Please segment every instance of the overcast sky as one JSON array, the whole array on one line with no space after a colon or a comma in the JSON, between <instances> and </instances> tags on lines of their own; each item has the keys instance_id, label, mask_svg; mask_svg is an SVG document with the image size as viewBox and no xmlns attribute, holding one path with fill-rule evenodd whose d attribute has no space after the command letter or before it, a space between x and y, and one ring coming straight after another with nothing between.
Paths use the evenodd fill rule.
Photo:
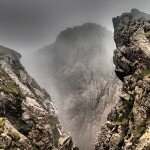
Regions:
<instances>
[{"instance_id":1,"label":"overcast sky","mask_svg":"<svg viewBox=\"0 0 150 150\"><path fill-rule=\"evenodd\" d=\"M137 8L145 12L150 13L150 0L0 0L0 44L14 49L20 51L18 52L23 52L34 51L41 48L46 45L51 44L55 39L58 34L67 27L70 27L83 24L85 22L94 22L106 26L109 30L113 30L112 23L112 17L119 15L123 12L128 11L132 8Z\"/></svg>"}]
</instances>

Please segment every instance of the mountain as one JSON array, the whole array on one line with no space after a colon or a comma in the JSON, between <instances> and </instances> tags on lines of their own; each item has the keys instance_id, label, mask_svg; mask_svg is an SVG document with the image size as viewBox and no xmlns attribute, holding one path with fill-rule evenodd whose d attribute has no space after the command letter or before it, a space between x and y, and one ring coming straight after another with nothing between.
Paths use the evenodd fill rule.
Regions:
<instances>
[{"instance_id":1,"label":"mountain","mask_svg":"<svg viewBox=\"0 0 150 150\"><path fill-rule=\"evenodd\" d=\"M12 50L2 46L0 46L0 149L21 149L34 150L38 149L43 150L47 149L56 150L77 150L77 148L74 148L71 136L66 134L62 132L61 125L58 116L57 110L55 107L53 102L47 92L39 86L33 78L29 76L25 69L20 62L21 55L18 53Z\"/></svg>"},{"instance_id":2,"label":"mountain","mask_svg":"<svg viewBox=\"0 0 150 150\"><path fill-rule=\"evenodd\" d=\"M142 150L150 150L150 35L150 15L143 13L136 9L132 9L131 13L124 13L120 16L113 18L114 30L114 39L117 47L114 53L114 63L116 66L115 70L118 77L122 82L123 84L118 104L114 107L109 115L108 115L106 124L101 128L101 132L98 139L98 142L95 147L95 150Z\"/></svg>"},{"instance_id":3,"label":"mountain","mask_svg":"<svg viewBox=\"0 0 150 150\"><path fill-rule=\"evenodd\" d=\"M116 91L119 91L120 83L116 76L115 76L113 63L112 60L113 53L112 49L116 47L115 46L113 40L113 36L112 32L101 26L93 23L85 23L85 24L66 29L59 34L55 42L51 45L46 46L35 54L30 57L26 58L26 63L23 61L28 69L42 86L46 87L47 89L55 98L57 106L60 111L62 123L66 131L70 131L72 135L76 142L82 150L90 150L94 148L93 144L95 140L95 136L100 129L100 123L103 123L110 109L114 103L113 99L116 99L117 96ZM32 64L30 66L27 64Z\"/></svg>"}]
</instances>

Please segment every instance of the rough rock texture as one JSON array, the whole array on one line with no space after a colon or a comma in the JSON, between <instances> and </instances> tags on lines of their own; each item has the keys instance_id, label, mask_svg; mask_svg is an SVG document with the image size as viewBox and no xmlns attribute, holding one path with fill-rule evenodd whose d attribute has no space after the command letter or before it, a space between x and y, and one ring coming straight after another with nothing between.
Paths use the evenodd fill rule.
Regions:
<instances>
[{"instance_id":1,"label":"rough rock texture","mask_svg":"<svg viewBox=\"0 0 150 150\"><path fill-rule=\"evenodd\" d=\"M14 149L27 150L37 149L44 150L48 149L51 150L73 150L73 143L70 135L65 135L61 130L61 126L58 117L57 111L50 97L45 90L40 88L33 78L30 77L21 64L19 60L21 55L10 49L0 46L0 149L11 149L16 150Z\"/></svg>"},{"instance_id":2,"label":"rough rock texture","mask_svg":"<svg viewBox=\"0 0 150 150\"><path fill-rule=\"evenodd\" d=\"M45 88L47 83L47 89L50 89L51 93L53 93L49 86L50 85L55 85L57 93L61 98L55 99L61 115L62 114L61 118L64 128L69 131L75 140L82 150L90 150L94 148L93 144L95 141L95 135L100 129L100 122L104 122L111 107L114 103L113 98L120 85L116 76L115 77L113 62L112 63L113 50L111 51L115 46L113 40L113 34L104 27L93 23L85 23L85 24L71 28L68 28L60 33L57 38L55 42L51 45L45 47L39 51L36 55L33 65L38 65L33 69L37 68L36 72L38 76L36 77L40 84L44 83L42 84ZM31 73L33 70L31 67Z\"/></svg>"},{"instance_id":3,"label":"rough rock texture","mask_svg":"<svg viewBox=\"0 0 150 150\"><path fill-rule=\"evenodd\" d=\"M119 79L121 79L123 83L122 91L120 95L120 99L117 105L113 108L111 112L107 118L107 123L101 128L101 132L98 139L98 143L95 147L95 150L150 150L150 16L135 9L134 9L129 13L125 13L120 16L113 19L114 29L114 41L115 39L117 49L114 52L114 63L116 66L116 73Z\"/></svg>"}]
</instances>

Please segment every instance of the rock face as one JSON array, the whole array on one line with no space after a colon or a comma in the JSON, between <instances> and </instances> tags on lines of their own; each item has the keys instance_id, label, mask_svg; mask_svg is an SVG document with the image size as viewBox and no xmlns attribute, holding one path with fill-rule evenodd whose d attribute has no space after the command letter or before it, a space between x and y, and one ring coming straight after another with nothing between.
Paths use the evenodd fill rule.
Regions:
<instances>
[{"instance_id":1,"label":"rock face","mask_svg":"<svg viewBox=\"0 0 150 150\"><path fill-rule=\"evenodd\" d=\"M113 19L114 29L114 41L115 39L117 49L114 52L114 63L116 66L116 73L118 77L123 83L122 91L120 95L120 99L117 105L113 108L111 112L107 118L107 122L102 128L98 139L98 143L95 147L95 150L132 150L150 150L150 16L135 9L134 9L129 13L125 13L120 16Z\"/></svg>"},{"instance_id":2,"label":"rock face","mask_svg":"<svg viewBox=\"0 0 150 150\"><path fill-rule=\"evenodd\" d=\"M94 148L93 144L95 140L95 136L100 129L100 125L105 119L111 107L114 103L113 98L120 85L116 76L115 76L113 63L112 61L113 51L113 47L115 48L113 40L113 34L104 27L93 23L85 23L85 24L71 28L67 28L66 30L61 32L58 36L55 42L51 45L45 47L39 51L36 55L33 63L31 62L30 64L37 64L37 67L31 68L31 72L33 72L33 69L37 68L35 72L39 74L36 77L40 84L49 89L51 84L55 85L57 93L60 97L56 102L60 111L62 123L66 130L70 129L69 130L77 143L82 150L90 150ZM52 94L53 93L51 88L50 90ZM31 59L33 60L33 56Z\"/></svg>"},{"instance_id":3,"label":"rock face","mask_svg":"<svg viewBox=\"0 0 150 150\"><path fill-rule=\"evenodd\" d=\"M30 77L21 64L19 60L21 55L10 49L0 46L0 149L19 149L23 150L27 149L28 150L37 149L43 150L47 149L56 150L73 150L73 143L71 137L62 133L61 128L60 122L58 116L57 111L50 97L45 90L40 88L33 78Z\"/></svg>"}]
</instances>

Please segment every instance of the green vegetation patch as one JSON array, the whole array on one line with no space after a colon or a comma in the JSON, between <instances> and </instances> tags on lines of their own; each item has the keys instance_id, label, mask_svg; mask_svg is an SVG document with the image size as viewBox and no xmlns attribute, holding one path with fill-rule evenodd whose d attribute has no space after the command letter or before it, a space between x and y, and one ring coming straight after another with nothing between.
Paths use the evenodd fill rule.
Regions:
<instances>
[{"instance_id":1,"label":"green vegetation patch","mask_svg":"<svg viewBox=\"0 0 150 150\"><path fill-rule=\"evenodd\" d=\"M124 118L122 119L118 119L118 121L116 121L116 125L127 126L128 126L129 122L128 119Z\"/></svg>"},{"instance_id":2,"label":"green vegetation patch","mask_svg":"<svg viewBox=\"0 0 150 150\"><path fill-rule=\"evenodd\" d=\"M150 74L150 70L142 70L142 74L141 72L142 76L143 77L144 77Z\"/></svg>"},{"instance_id":3,"label":"green vegetation patch","mask_svg":"<svg viewBox=\"0 0 150 150\"><path fill-rule=\"evenodd\" d=\"M146 128L146 124L143 122L140 126L132 128L130 132L132 133L133 137L133 141L135 141L139 139L143 134L144 133Z\"/></svg>"},{"instance_id":4,"label":"green vegetation patch","mask_svg":"<svg viewBox=\"0 0 150 150\"><path fill-rule=\"evenodd\" d=\"M28 136L28 134L31 130L31 127L29 126L28 125L25 121L23 121L21 117L18 117L17 120L14 121L13 124L18 131L23 134L23 135ZM21 114L21 116L22 116L22 115Z\"/></svg>"},{"instance_id":5,"label":"green vegetation patch","mask_svg":"<svg viewBox=\"0 0 150 150\"><path fill-rule=\"evenodd\" d=\"M20 89L15 83L13 80L6 80L4 83L0 84L0 86L1 90L2 90L7 93L11 93L17 95L19 95L21 93Z\"/></svg>"},{"instance_id":6,"label":"green vegetation patch","mask_svg":"<svg viewBox=\"0 0 150 150\"><path fill-rule=\"evenodd\" d=\"M20 138L19 133L18 132L11 131L9 132L8 133L8 137L9 135L12 139L16 140L19 140Z\"/></svg>"},{"instance_id":7,"label":"green vegetation patch","mask_svg":"<svg viewBox=\"0 0 150 150\"><path fill-rule=\"evenodd\" d=\"M0 90L5 92L6 93L10 93L16 95L22 94L21 93L21 91L18 85L3 71L5 70L0 69L0 80L1 78L0 85Z\"/></svg>"},{"instance_id":8,"label":"green vegetation patch","mask_svg":"<svg viewBox=\"0 0 150 150\"><path fill-rule=\"evenodd\" d=\"M4 132L5 120L5 118L0 117L0 134Z\"/></svg>"}]
</instances>

